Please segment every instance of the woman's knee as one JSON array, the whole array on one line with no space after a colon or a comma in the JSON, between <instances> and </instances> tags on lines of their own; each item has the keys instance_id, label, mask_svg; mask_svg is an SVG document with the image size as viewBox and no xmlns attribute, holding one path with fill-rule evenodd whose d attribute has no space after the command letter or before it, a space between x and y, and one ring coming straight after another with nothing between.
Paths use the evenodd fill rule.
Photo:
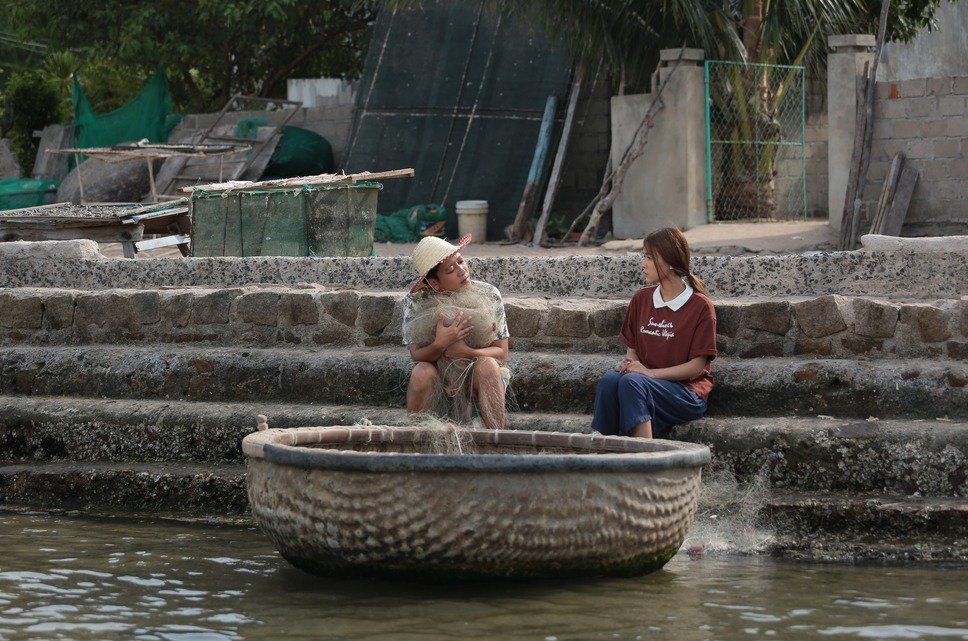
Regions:
<instances>
[{"instance_id":1,"label":"woman's knee","mask_svg":"<svg viewBox=\"0 0 968 641\"><path fill-rule=\"evenodd\" d=\"M654 382L656 380L644 375L631 373L622 376L618 384L618 393L622 396L629 394L634 394L640 396L651 397L655 387Z\"/></svg>"},{"instance_id":2,"label":"woman's knee","mask_svg":"<svg viewBox=\"0 0 968 641\"><path fill-rule=\"evenodd\" d=\"M616 389L620 383L623 376L618 372L613 370L609 370L599 379L598 387L603 390Z\"/></svg>"}]
</instances>

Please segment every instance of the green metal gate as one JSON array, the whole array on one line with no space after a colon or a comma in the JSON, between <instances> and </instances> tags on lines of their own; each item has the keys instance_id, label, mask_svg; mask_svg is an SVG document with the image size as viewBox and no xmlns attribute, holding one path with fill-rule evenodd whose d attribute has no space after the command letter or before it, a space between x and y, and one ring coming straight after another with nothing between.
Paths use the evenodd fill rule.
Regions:
<instances>
[{"instance_id":1,"label":"green metal gate","mask_svg":"<svg viewBox=\"0 0 968 641\"><path fill-rule=\"evenodd\" d=\"M806 217L805 88L803 67L715 61L706 61L704 70L706 110L707 165L706 170L707 216L709 221L761 221L802 219Z\"/></svg>"}]
</instances>

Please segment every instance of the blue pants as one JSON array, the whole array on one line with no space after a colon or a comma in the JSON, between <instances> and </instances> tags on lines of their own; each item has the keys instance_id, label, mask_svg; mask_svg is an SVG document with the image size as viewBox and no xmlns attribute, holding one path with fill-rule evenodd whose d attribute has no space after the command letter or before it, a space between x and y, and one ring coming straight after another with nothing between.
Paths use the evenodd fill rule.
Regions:
<instances>
[{"instance_id":1,"label":"blue pants","mask_svg":"<svg viewBox=\"0 0 968 641\"><path fill-rule=\"evenodd\" d=\"M701 418L706 412L707 404L683 383L658 379L635 373L621 374L616 371L607 371L599 381L596 392L592 428L602 434L627 436L633 427L648 420L652 421L653 436L665 432L670 426Z\"/></svg>"}]
</instances>

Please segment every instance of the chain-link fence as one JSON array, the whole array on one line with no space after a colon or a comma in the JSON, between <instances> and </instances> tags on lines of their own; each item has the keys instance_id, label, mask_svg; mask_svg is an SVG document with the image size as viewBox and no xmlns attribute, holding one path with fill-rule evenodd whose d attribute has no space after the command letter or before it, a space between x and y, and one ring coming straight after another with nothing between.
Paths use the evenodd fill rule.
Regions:
<instances>
[{"instance_id":1,"label":"chain-link fence","mask_svg":"<svg viewBox=\"0 0 968 641\"><path fill-rule=\"evenodd\" d=\"M805 107L804 67L705 61L705 80L707 143L707 212L710 221L764 221L801 219L806 217Z\"/></svg>"}]
</instances>

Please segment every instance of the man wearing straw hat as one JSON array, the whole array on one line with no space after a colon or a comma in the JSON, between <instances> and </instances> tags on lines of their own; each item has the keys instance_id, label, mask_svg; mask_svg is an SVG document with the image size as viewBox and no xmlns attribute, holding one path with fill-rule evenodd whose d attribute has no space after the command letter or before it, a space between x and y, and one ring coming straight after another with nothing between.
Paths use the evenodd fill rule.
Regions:
<instances>
[{"instance_id":1,"label":"man wearing straw hat","mask_svg":"<svg viewBox=\"0 0 968 641\"><path fill-rule=\"evenodd\" d=\"M407 409L410 416L427 413L459 422L470 421L474 412L479 411L481 421L489 429L503 429L505 422L505 395L510 373L506 366L509 347L509 335L503 303L499 290L486 282L471 280L468 266L460 252L472 239L468 233L455 245L434 236L424 237L413 251L412 260L418 276L404 302L403 339L415 363L407 389Z\"/></svg>"}]
</instances>

